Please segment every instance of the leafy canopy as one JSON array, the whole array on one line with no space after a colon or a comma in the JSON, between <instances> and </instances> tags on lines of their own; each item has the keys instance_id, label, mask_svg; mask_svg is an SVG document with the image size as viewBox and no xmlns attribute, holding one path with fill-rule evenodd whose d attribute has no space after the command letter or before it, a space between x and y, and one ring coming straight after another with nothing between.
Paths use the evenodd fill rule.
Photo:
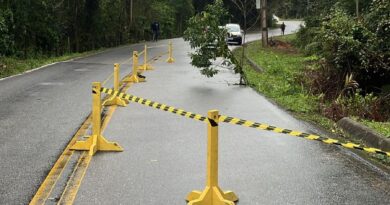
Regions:
<instances>
[{"instance_id":1,"label":"leafy canopy","mask_svg":"<svg viewBox=\"0 0 390 205\"><path fill-rule=\"evenodd\" d=\"M227 59L224 63L239 65L228 47L225 40L227 32L225 28L221 26L229 15L223 5L222 0L216 0L213 4L209 4L204 11L192 17L188 22L188 26L184 33L184 39L189 42L190 46L196 50L190 54L192 65L200 69L200 73L208 77L212 77L219 72L213 62L219 57ZM235 66L236 73L239 73L241 70L239 66Z\"/></svg>"}]
</instances>

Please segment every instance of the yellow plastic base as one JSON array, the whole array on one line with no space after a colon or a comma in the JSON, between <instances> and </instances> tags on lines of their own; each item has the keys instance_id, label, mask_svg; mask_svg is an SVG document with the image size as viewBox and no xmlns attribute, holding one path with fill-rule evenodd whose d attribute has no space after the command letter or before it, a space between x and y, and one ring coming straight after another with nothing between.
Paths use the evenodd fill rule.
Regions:
<instances>
[{"instance_id":1,"label":"yellow plastic base","mask_svg":"<svg viewBox=\"0 0 390 205\"><path fill-rule=\"evenodd\" d=\"M141 71L154 70L154 68L149 64L144 65L146 64L144 64L140 66L139 65L138 70Z\"/></svg>"},{"instance_id":2,"label":"yellow plastic base","mask_svg":"<svg viewBox=\"0 0 390 205\"><path fill-rule=\"evenodd\" d=\"M212 187L206 186L205 190L203 192L199 191L193 191L189 193L186 200L188 201L188 205L235 205L234 201L235 202L239 200L235 193L231 191L223 192L218 186L214 186Z\"/></svg>"},{"instance_id":3,"label":"yellow plastic base","mask_svg":"<svg viewBox=\"0 0 390 205\"><path fill-rule=\"evenodd\" d=\"M119 98L118 96L111 96L111 97L103 102L103 105L106 106L116 105L119 106L126 107L129 102L127 100Z\"/></svg>"},{"instance_id":4,"label":"yellow plastic base","mask_svg":"<svg viewBox=\"0 0 390 205\"><path fill-rule=\"evenodd\" d=\"M110 142L106 140L104 136L100 136L92 135L85 141L76 141L76 143L69 149L76 150L80 150L89 151L89 155L92 156L98 151L112 151L119 152L123 151L123 149L118 143L114 142Z\"/></svg>"},{"instance_id":5,"label":"yellow plastic base","mask_svg":"<svg viewBox=\"0 0 390 205\"><path fill-rule=\"evenodd\" d=\"M175 59L171 57L170 57L165 61L168 63L174 63L175 61Z\"/></svg>"},{"instance_id":6,"label":"yellow plastic base","mask_svg":"<svg viewBox=\"0 0 390 205\"><path fill-rule=\"evenodd\" d=\"M137 83L143 82L147 81L143 78L140 78L136 75L130 75L132 76L128 76L122 81L124 82L128 82Z\"/></svg>"}]
</instances>

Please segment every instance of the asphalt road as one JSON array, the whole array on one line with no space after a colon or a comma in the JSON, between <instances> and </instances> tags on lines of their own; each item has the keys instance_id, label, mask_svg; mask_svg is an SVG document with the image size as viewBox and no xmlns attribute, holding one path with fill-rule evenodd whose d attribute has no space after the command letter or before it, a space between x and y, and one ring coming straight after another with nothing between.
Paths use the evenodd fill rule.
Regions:
<instances>
[{"instance_id":1,"label":"asphalt road","mask_svg":"<svg viewBox=\"0 0 390 205\"><path fill-rule=\"evenodd\" d=\"M240 198L240 204L390 204L390 182L389 173L385 173L350 151L312 141L226 124L220 124L220 185L223 190L233 190ZM57 158L80 125L90 112L91 82L104 80L112 71L112 64L126 60L133 50L142 50L142 45L132 45L109 50L94 56L57 64L29 73L0 81L0 185L0 204L25 204L29 202ZM119 153L99 153L93 158L78 193L75 204L185 204L184 198L191 190L204 188L206 160L206 124L136 104L131 104L116 111L104 134L108 139L119 142L126 151ZM156 62L154 71L146 71L147 82L133 85L128 93L205 115L209 109L218 109L222 114L313 133L324 134L314 127L296 119L251 89L234 85L239 79L231 70L222 68L216 78L207 78L201 75L198 70L190 65L188 54L192 49L181 39L173 39L175 63ZM151 57L164 50L167 40L148 44L155 47L150 50ZM286 22L288 33L298 27L296 22ZM129 63L121 66L123 74L129 72ZM250 34L248 40L254 40L261 35Z\"/></svg>"},{"instance_id":2,"label":"asphalt road","mask_svg":"<svg viewBox=\"0 0 390 205\"><path fill-rule=\"evenodd\" d=\"M113 63L122 62L129 58L133 50L142 50L144 45L134 45L113 49L87 58L58 63L23 75L5 79L0 81L0 168L1 172L0 179L0 204L27 204L33 196L62 151L78 128L91 111L91 81L102 81L107 78L113 69ZM121 70L123 74L130 72L130 64L123 64Z\"/></svg>"}]
</instances>

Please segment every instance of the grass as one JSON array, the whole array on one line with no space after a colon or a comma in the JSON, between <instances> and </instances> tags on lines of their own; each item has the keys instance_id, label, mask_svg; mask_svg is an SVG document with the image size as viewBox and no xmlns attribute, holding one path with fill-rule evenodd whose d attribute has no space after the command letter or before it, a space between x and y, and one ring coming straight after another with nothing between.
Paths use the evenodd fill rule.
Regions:
<instances>
[{"instance_id":1,"label":"grass","mask_svg":"<svg viewBox=\"0 0 390 205\"><path fill-rule=\"evenodd\" d=\"M54 57L50 57L42 56L40 57L23 59L14 57L0 57L0 78L2 78L10 76L24 72L41 66L56 62L63 61L79 57L84 57L98 52L104 50L102 49L98 49L100 50L96 50L80 53L75 53L67 54L62 56Z\"/></svg>"},{"instance_id":2,"label":"grass","mask_svg":"<svg viewBox=\"0 0 390 205\"><path fill-rule=\"evenodd\" d=\"M277 36L272 38L279 40L289 43L293 43L296 38L296 34L288 34L290 35Z\"/></svg>"},{"instance_id":3,"label":"grass","mask_svg":"<svg viewBox=\"0 0 390 205\"><path fill-rule=\"evenodd\" d=\"M261 42L257 41L252 43L248 44L246 52L248 58L252 60L258 65L263 68L264 72L260 73L251 68L248 64L244 66L244 72L250 86L267 97L271 99L284 108L293 113L299 118L319 124L328 129L333 130L333 122L319 114L318 98L308 93L299 82L300 74L305 69L304 65L309 63L314 58L310 57L307 57L294 50L281 50L270 48L261 48ZM294 35L284 35L286 36L274 38L274 39L283 40L288 42L294 40ZM241 51L239 50L234 51L238 53Z\"/></svg>"}]
</instances>

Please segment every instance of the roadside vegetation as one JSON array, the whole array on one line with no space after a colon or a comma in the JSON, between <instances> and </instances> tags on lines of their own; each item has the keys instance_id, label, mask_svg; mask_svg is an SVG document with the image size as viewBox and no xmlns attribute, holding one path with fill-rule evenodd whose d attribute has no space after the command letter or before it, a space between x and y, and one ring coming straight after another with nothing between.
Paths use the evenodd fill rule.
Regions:
<instances>
[{"instance_id":1,"label":"roadside vegetation","mask_svg":"<svg viewBox=\"0 0 390 205\"><path fill-rule=\"evenodd\" d=\"M362 3L362 12L356 14L354 8L342 1L328 8L324 8L325 12L320 15L306 17L306 27L302 27L297 34L294 44L307 56L317 56L319 60L309 69L304 73L304 78L309 79L305 85L313 95L321 96L320 110L324 116L336 121L343 117L350 116L376 130L385 136L389 137L390 105L390 18L390 2L385 0L373 0Z\"/></svg>"},{"instance_id":2,"label":"roadside vegetation","mask_svg":"<svg viewBox=\"0 0 390 205\"><path fill-rule=\"evenodd\" d=\"M390 138L390 41L388 33L390 32L390 2L382 0L372 0L361 13L355 16L353 12L340 2L331 6L323 7L324 13L320 15L308 16L305 20L306 26L301 28L297 34L270 39L271 48L263 48L258 41L247 46L247 57L253 61L262 68L263 72L257 72L246 64L243 70L246 78L250 86L268 97L300 118L313 122L341 135L334 124L343 117L349 117L373 129L385 137ZM390 159L383 156L372 155L389 165Z\"/></svg>"},{"instance_id":3,"label":"roadside vegetation","mask_svg":"<svg viewBox=\"0 0 390 205\"><path fill-rule=\"evenodd\" d=\"M260 41L256 41L248 44L246 56L251 60L262 68L263 72L256 71L246 62L243 68L245 77L249 86L253 87L257 91L262 94L271 99L284 108L303 119L320 124L326 128L332 130L333 128L333 122L329 119L321 115L318 105L320 101L319 97L312 94L303 86L301 77L307 66L311 65L317 58L313 56L306 56L291 46L288 42L295 38L296 34L273 38L273 41L277 41L280 45L277 47L263 48ZM237 56L241 55L240 48L235 51Z\"/></svg>"},{"instance_id":4,"label":"roadside vegetation","mask_svg":"<svg viewBox=\"0 0 390 205\"><path fill-rule=\"evenodd\" d=\"M244 64L244 71L246 79L249 85L262 94L273 100L284 108L301 118L321 125L329 130L334 130L334 119L328 117L326 111L326 103L332 103L323 101L324 96L320 94L316 94L311 91L313 88L306 85L311 81L309 73L317 66L321 59L314 55L306 55L292 45L296 38L296 34L273 38L273 41L277 42L277 47L263 48L260 41L253 42L247 45L247 57L262 68L264 72L260 72L254 69L248 64ZM358 121L375 130L386 137L390 137L390 123L388 120L382 122L360 117L356 115L347 115ZM364 105L355 105L358 110ZM238 48L236 55L240 52Z\"/></svg>"},{"instance_id":5,"label":"roadside vegetation","mask_svg":"<svg viewBox=\"0 0 390 205\"><path fill-rule=\"evenodd\" d=\"M0 1L0 78L15 74L49 63L76 57L83 56L85 52L97 50L101 48L113 47L143 40L148 40L152 39L151 23L157 21L160 25L160 38L168 38L181 36L186 27L186 21L194 14L195 10L203 10L203 4L195 4L190 0L150 0L146 3L142 0L71 0L11 1Z\"/></svg>"},{"instance_id":6,"label":"roadside vegetation","mask_svg":"<svg viewBox=\"0 0 390 205\"><path fill-rule=\"evenodd\" d=\"M321 59L315 55L307 55L292 45L296 40L296 34L286 35L286 36L273 38L276 47L263 48L260 41L257 41L247 44L246 53L247 57L262 68L263 72L260 72L252 67L249 63L244 63L243 70L244 75L249 86L301 119L319 125L329 131L341 137L345 137L335 124L336 120L328 116L328 106L332 105L333 101L324 99L324 95L312 92L313 87L310 87L308 83L312 81L311 73L318 68L319 63L321 63ZM350 114L345 115L369 127L384 136L390 138L390 122L388 119L384 121L377 121L357 115ZM363 100L356 100L355 99L373 98L372 93L367 96L357 96L355 92L355 96L342 96L343 100L354 100L350 105L353 106L343 108L350 110L349 113L360 113L362 108L366 110L367 102ZM374 156L386 164L390 164L390 159L380 155ZM238 58L241 53L240 48L233 51Z\"/></svg>"}]
</instances>

